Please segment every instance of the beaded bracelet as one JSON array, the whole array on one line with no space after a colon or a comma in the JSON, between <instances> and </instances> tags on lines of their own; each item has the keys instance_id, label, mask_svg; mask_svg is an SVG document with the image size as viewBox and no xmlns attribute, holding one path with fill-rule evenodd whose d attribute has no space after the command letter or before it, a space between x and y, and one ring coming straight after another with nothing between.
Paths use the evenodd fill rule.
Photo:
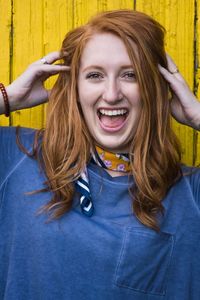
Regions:
<instances>
[{"instance_id":1,"label":"beaded bracelet","mask_svg":"<svg viewBox=\"0 0 200 300\"><path fill-rule=\"evenodd\" d=\"M5 116L8 117L10 116L10 107L7 93L5 87L1 82L0 84L0 90L3 96L4 103L5 107Z\"/></svg>"}]
</instances>

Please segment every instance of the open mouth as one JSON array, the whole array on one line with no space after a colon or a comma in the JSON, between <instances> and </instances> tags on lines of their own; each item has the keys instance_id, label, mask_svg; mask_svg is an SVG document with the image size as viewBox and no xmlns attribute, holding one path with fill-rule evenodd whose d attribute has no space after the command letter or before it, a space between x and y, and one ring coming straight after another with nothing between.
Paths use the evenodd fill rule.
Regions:
<instances>
[{"instance_id":1,"label":"open mouth","mask_svg":"<svg viewBox=\"0 0 200 300\"><path fill-rule=\"evenodd\" d=\"M126 120L128 115L128 111L126 108L116 109L109 109L99 108L97 112L101 127L106 130L110 130L115 131L121 129L125 123Z\"/></svg>"}]
</instances>

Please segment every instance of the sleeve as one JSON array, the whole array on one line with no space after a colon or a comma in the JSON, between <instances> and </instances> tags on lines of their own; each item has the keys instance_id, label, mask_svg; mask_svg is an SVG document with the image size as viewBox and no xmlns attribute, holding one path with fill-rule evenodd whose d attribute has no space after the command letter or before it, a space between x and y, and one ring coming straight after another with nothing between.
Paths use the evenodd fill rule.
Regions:
<instances>
[{"instance_id":1,"label":"sleeve","mask_svg":"<svg viewBox=\"0 0 200 300\"><path fill-rule=\"evenodd\" d=\"M18 163L23 158L25 154L21 151L16 143L16 127L0 127L0 188L6 179ZM29 151L33 142L34 134L34 130L30 129L22 128L20 128L20 138L23 144L27 149Z\"/></svg>"}]
</instances>

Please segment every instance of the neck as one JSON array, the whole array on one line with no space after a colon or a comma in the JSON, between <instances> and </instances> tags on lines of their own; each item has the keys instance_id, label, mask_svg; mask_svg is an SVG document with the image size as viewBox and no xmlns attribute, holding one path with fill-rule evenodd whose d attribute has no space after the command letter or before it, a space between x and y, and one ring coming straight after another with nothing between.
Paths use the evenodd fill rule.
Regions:
<instances>
[{"instance_id":1,"label":"neck","mask_svg":"<svg viewBox=\"0 0 200 300\"><path fill-rule=\"evenodd\" d=\"M105 171L112 177L125 176L128 174L124 172L123 172L108 170L110 169L105 169Z\"/></svg>"}]
</instances>

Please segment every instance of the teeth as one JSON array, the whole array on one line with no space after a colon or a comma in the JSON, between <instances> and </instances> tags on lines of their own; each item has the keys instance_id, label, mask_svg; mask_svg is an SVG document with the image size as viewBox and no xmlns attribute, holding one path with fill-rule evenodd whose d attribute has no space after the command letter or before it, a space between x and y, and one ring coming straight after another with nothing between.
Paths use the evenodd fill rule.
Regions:
<instances>
[{"instance_id":1,"label":"teeth","mask_svg":"<svg viewBox=\"0 0 200 300\"><path fill-rule=\"evenodd\" d=\"M111 116L123 115L128 111L125 109L111 110L100 109L99 111L101 114Z\"/></svg>"}]
</instances>

